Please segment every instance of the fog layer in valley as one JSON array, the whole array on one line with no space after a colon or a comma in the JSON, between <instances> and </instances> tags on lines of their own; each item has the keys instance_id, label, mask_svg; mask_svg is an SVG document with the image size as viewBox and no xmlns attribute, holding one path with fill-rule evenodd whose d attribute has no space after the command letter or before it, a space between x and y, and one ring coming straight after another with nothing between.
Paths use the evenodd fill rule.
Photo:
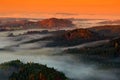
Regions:
<instances>
[{"instance_id":1,"label":"fog layer in valley","mask_svg":"<svg viewBox=\"0 0 120 80\"><path fill-rule=\"evenodd\" d=\"M94 42L87 43L70 47L46 47L45 45L51 42L52 41L40 41L33 43L21 44L24 42L32 40L41 38L46 36L53 35L51 34L44 34L24 35L20 35L18 34L23 34L29 30L21 30L19 31L12 31L0 32L0 63L4 63L4 62L18 59L26 63L27 62L32 62L44 64L48 66L49 67L53 67L59 71L63 72L69 78L75 80L119 80L120 78L119 76L120 72L119 70L115 69L99 69L97 64L88 63L84 63L83 58L80 54L68 54L64 52L62 51L69 48L81 48L86 46L86 47L103 44L108 42L110 40L105 40ZM85 28L93 26L101 25L105 25L99 23L107 20L79 20L77 21L73 21L73 22L78 25L75 27L80 28ZM8 80L4 78L6 77L7 78L2 72L4 71L0 70L0 80ZM19 35L18 36L12 37L7 37L8 33L9 34L12 33L15 35ZM44 29L34 29L34 31L37 31L42 30ZM30 29L29 31L31 31Z\"/></svg>"},{"instance_id":2,"label":"fog layer in valley","mask_svg":"<svg viewBox=\"0 0 120 80\"><path fill-rule=\"evenodd\" d=\"M119 80L119 76L117 76L117 70L115 69L110 70L98 69L98 66L95 64L87 64L82 61L82 57L80 57L80 55L71 54L67 54L62 51L66 48L52 47L53 48L43 46L51 41L44 41L33 43L23 44L19 44L25 41L28 41L32 39L42 38L43 36L47 36L52 34L48 34L44 35L45 34L39 35L28 35L12 37L7 37L6 35L10 33L8 32L1 32L0 39L0 63L6 62L7 61L14 60L18 59L26 63L27 62L33 62L38 63L45 64L49 67L53 67L59 71L63 72L69 78L75 80ZM83 47L80 45L76 46L74 47ZM13 32L15 34L17 34L16 30L15 33ZM3 33L4 35L4 36L2 35ZM82 45L85 46L85 44ZM91 45L90 43L89 45ZM21 40L18 40L19 39Z\"/></svg>"}]
</instances>

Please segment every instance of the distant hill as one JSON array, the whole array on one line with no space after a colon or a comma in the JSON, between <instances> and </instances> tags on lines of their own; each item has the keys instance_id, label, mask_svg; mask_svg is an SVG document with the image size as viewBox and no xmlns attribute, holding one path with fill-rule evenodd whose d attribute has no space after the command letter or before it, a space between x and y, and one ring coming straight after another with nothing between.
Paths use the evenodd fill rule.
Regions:
<instances>
[{"instance_id":1,"label":"distant hill","mask_svg":"<svg viewBox=\"0 0 120 80\"><path fill-rule=\"evenodd\" d=\"M42 38L34 40L32 40L24 43L32 43L38 41L46 41L44 40L49 41L47 40L53 41L49 43L45 46L51 47L58 46L62 47L67 46L72 46L81 44L86 42L95 41L103 39L103 37L102 36L98 36L100 35L92 31L85 29L76 29L74 30L61 31L63 32L61 33L58 32L58 35L56 31L56 34L51 35L53 36L48 36L41 39Z\"/></svg>"},{"instance_id":2,"label":"distant hill","mask_svg":"<svg viewBox=\"0 0 120 80\"><path fill-rule=\"evenodd\" d=\"M118 38L113 39L108 42L97 46L93 46L91 45L90 47L76 48L71 48L67 49L64 51L66 54L70 54L79 55L81 56L83 60L81 60L87 63L93 63L91 64L96 63L98 65L99 65L100 68L110 69L113 68L111 69L115 68L119 69L120 67L120 37Z\"/></svg>"},{"instance_id":3,"label":"distant hill","mask_svg":"<svg viewBox=\"0 0 120 80\"><path fill-rule=\"evenodd\" d=\"M106 20L108 21L99 22L99 24L120 24L120 20Z\"/></svg>"},{"instance_id":4,"label":"distant hill","mask_svg":"<svg viewBox=\"0 0 120 80\"><path fill-rule=\"evenodd\" d=\"M117 38L116 38L109 40L110 41L103 44L99 45L96 44L96 46L92 46L92 45L89 47L77 48L73 48L65 50L67 53L72 53L76 54L74 53L79 54L87 55L89 57L90 56L94 56L103 58L107 58L120 57L120 37L119 37Z\"/></svg>"},{"instance_id":5,"label":"distant hill","mask_svg":"<svg viewBox=\"0 0 120 80\"><path fill-rule=\"evenodd\" d=\"M87 29L77 29L69 31L68 31L64 34L63 35L65 39L70 40L81 39L79 38L84 39L90 39L99 37L100 36L96 33Z\"/></svg>"},{"instance_id":6,"label":"distant hill","mask_svg":"<svg viewBox=\"0 0 120 80\"><path fill-rule=\"evenodd\" d=\"M103 35L106 36L113 37L120 36L120 25L103 25L105 26L100 26L89 28L90 30L98 32L98 33Z\"/></svg>"},{"instance_id":7,"label":"distant hill","mask_svg":"<svg viewBox=\"0 0 120 80\"><path fill-rule=\"evenodd\" d=\"M72 27L74 26L72 22L72 21L65 19L61 19L53 18L49 18L51 19L47 19L40 21L40 23L41 27L46 28L59 28Z\"/></svg>"},{"instance_id":8,"label":"distant hill","mask_svg":"<svg viewBox=\"0 0 120 80\"><path fill-rule=\"evenodd\" d=\"M2 23L4 22L0 22L0 28L1 32L3 30L15 30L26 29L41 28L49 28L47 29L55 28L59 29L60 28L67 28L68 27L69 28L74 26L74 25L71 20L65 19L49 18L51 19L46 19L38 21L36 20L37 21L23 20L15 20L9 21Z\"/></svg>"}]
</instances>

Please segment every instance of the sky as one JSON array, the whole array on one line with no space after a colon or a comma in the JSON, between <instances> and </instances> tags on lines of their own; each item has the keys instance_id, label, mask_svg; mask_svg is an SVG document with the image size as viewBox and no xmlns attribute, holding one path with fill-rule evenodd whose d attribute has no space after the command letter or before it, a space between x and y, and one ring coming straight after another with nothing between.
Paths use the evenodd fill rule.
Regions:
<instances>
[{"instance_id":1,"label":"sky","mask_svg":"<svg viewBox=\"0 0 120 80\"><path fill-rule=\"evenodd\" d=\"M116 18L120 18L120 0L0 0L0 16L3 17L34 17L38 18L51 17L65 17L86 18Z\"/></svg>"}]
</instances>

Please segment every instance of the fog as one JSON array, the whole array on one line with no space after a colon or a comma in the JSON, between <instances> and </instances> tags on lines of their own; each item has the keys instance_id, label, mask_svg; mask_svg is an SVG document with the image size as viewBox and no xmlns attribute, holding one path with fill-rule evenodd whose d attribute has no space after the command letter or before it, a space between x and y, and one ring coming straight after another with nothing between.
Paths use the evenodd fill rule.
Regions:
<instances>
[{"instance_id":1,"label":"fog","mask_svg":"<svg viewBox=\"0 0 120 80\"><path fill-rule=\"evenodd\" d=\"M1 47L0 56L0 63L2 63L4 62L18 59L25 63L29 62L33 62L47 65L49 67L53 67L57 70L62 72L65 73L66 76L72 80L119 80L119 76L117 74L117 70L115 69L108 70L102 69L98 69L98 66L95 64L87 64L83 62L82 57L79 56L81 55L70 54L64 53L63 50L64 48L55 47L51 48L49 47L45 47L45 44L49 43L49 41L45 41L33 43L24 44L20 44L21 42L28 41L32 39L35 39L40 38L44 36L48 36L48 34L46 35L25 35L24 38L21 39L21 41L16 41L14 40L20 38L20 36L13 37L9 37L1 35L0 40L0 49ZM0 33L2 34L6 34L6 35L10 32L5 32L7 33ZM80 45L76 46L79 47L83 47ZM15 46L18 45L19 43L19 46Z\"/></svg>"},{"instance_id":2,"label":"fog","mask_svg":"<svg viewBox=\"0 0 120 80\"><path fill-rule=\"evenodd\" d=\"M16 51L12 52L4 51L0 52L1 53L0 56L0 63L6 62L7 61L14 60L18 59L26 63L27 62L33 62L47 65L49 67L53 67L59 71L64 72L62 73L66 73L64 74L71 79L76 80L118 80L117 77L117 75L115 75L114 71L110 70L99 70L97 69L97 65L93 64L88 64L90 65L85 64L82 62L80 61L82 60L77 57L78 56L67 54L61 55L60 52L52 49L46 48L47 49L33 50Z\"/></svg>"},{"instance_id":3,"label":"fog","mask_svg":"<svg viewBox=\"0 0 120 80\"><path fill-rule=\"evenodd\" d=\"M0 54L0 63L6 62L7 61L19 59L24 62L33 62L38 63L45 64L49 67L53 67L58 70L64 72L66 76L72 79L77 80L90 80L96 78L97 80L101 79L99 80L117 80L115 76L114 74L113 76L113 72L106 71L102 71L96 70L96 65L90 64L92 65L87 65L81 62L76 56L72 55L65 54L63 55L59 54L61 53L61 50L54 48L55 49L51 48L45 48L29 50L30 49L24 50L26 49L17 48L19 49L14 49L14 51L1 51Z\"/></svg>"}]
</instances>

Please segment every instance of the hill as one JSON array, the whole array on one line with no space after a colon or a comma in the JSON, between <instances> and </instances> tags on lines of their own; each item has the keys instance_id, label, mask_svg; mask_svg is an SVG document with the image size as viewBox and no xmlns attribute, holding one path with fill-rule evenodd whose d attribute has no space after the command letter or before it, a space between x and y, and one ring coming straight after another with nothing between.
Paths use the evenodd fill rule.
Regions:
<instances>
[{"instance_id":1,"label":"hill","mask_svg":"<svg viewBox=\"0 0 120 80\"><path fill-rule=\"evenodd\" d=\"M0 69L4 70L3 73L3 74L6 73L5 75L7 75L7 72L11 72L12 73L7 76L9 76L9 80L68 80L62 72L59 72L57 71L53 68L49 68L45 65L43 65L35 63L27 63L25 64L18 60L13 60L15 61L6 62L0 65ZM4 80L3 78L2 80Z\"/></svg>"},{"instance_id":2,"label":"hill","mask_svg":"<svg viewBox=\"0 0 120 80\"><path fill-rule=\"evenodd\" d=\"M63 35L65 39L70 40L81 39L79 38L84 39L91 39L99 37L100 36L96 33L87 29L77 29L69 31L68 31L64 34Z\"/></svg>"},{"instance_id":3,"label":"hill","mask_svg":"<svg viewBox=\"0 0 120 80\"><path fill-rule=\"evenodd\" d=\"M120 24L120 20L106 20L108 21L99 22L98 24Z\"/></svg>"},{"instance_id":4,"label":"hill","mask_svg":"<svg viewBox=\"0 0 120 80\"><path fill-rule=\"evenodd\" d=\"M51 29L52 28L58 28L56 29L61 28L69 28L74 26L74 24L72 23L73 22L67 19L63 19L51 18L50 19L46 19L42 20L38 21L40 20L36 21L38 20L34 21L26 20L15 20L9 21L2 23L0 21L0 31L14 30L27 29L43 28Z\"/></svg>"},{"instance_id":5,"label":"hill","mask_svg":"<svg viewBox=\"0 0 120 80\"><path fill-rule=\"evenodd\" d=\"M77 48L73 48L65 50L65 52L69 53L73 54L72 53L76 54L80 54L85 56L88 57L92 57L94 59L95 58L100 59L98 58L103 59L107 59L105 60L117 57L120 57L120 37L112 39L108 42L97 46L92 46L91 44L91 47Z\"/></svg>"},{"instance_id":6,"label":"hill","mask_svg":"<svg viewBox=\"0 0 120 80\"><path fill-rule=\"evenodd\" d=\"M103 25L105 26L100 26L89 28L91 30L99 33L100 34L105 35L103 36L113 37L120 36L120 25Z\"/></svg>"},{"instance_id":7,"label":"hill","mask_svg":"<svg viewBox=\"0 0 120 80\"><path fill-rule=\"evenodd\" d=\"M46 28L59 28L72 27L74 26L72 22L72 21L65 19L61 19L53 18L49 18L51 19L47 19L40 21L40 23L41 27Z\"/></svg>"},{"instance_id":8,"label":"hill","mask_svg":"<svg viewBox=\"0 0 120 80\"><path fill-rule=\"evenodd\" d=\"M78 45L86 42L95 41L103 39L103 37L96 33L92 31L85 29L77 29L73 30L68 30L61 33L57 34L57 31L56 34L52 35L53 36L48 36L41 39L42 38L34 40L32 40L25 43L32 43L38 41L46 41L44 40L49 41L47 40L53 41L49 43L45 46L51 47L58 46L60 47L61 45L61 47L70 46Z\"/></svg>"}]
</instances>

